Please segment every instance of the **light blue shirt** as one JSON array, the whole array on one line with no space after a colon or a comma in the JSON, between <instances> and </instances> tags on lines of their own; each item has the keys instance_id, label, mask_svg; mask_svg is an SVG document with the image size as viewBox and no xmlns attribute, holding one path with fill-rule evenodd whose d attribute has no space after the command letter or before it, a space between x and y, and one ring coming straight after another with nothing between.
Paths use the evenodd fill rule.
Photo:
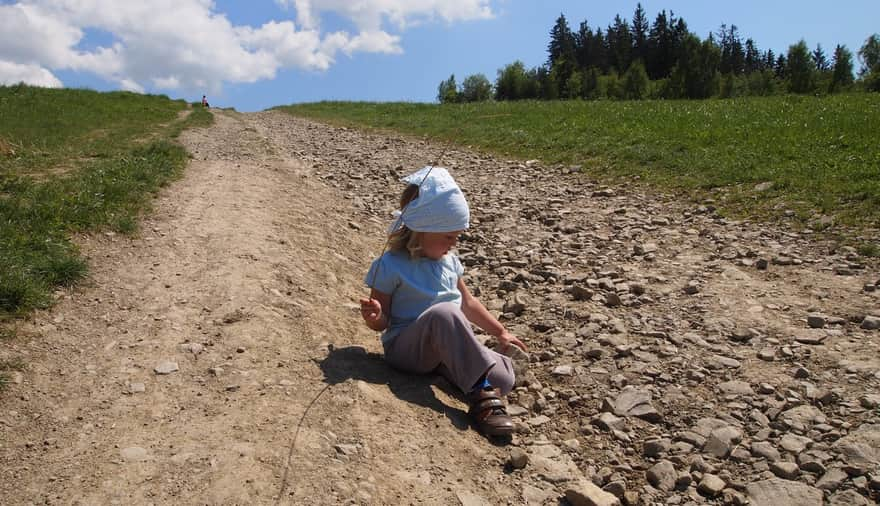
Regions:
<instances>
[{"instance_id":1,"label":"light blue shirt","mask_svg":"<svg viewBox=\"0 0 880 506\"><path fill-rule=\"evenodd\" d=\"M375 273L374 289L391 296L391 307L388 327L381 336L383 344L389 343L406 327L413 322L427 309L436 303L451 302L460 306L462 297L457 287L458 280L464 273L463 267L457 256L448 254L437 260L422 257L411 259L408 252L393 252L389 251L373 262L365 278L365 283L369 286Z\"/></svg>"}]
</instances>

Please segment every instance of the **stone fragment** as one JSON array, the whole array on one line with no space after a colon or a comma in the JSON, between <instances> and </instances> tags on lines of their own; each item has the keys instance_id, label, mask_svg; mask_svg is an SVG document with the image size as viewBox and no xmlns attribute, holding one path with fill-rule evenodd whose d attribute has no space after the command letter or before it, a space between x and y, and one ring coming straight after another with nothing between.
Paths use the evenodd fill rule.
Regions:
<instances>
[{"instance_id":1,"label":"stone fragment","mask_svg":"<svg viewBox=\"0 0 880 506\"><path fill-rule=\"evenodd\" d=\"M167 361L163 361L154 367L154 372L159 375L166 375L170 374L179 370L178 364L175 362Z\"/></svg>"},{"instance_id":2,"label":"stone fragment","mask_svg":"<svg viewBox=\"0 0 880 506\"><path fill-rule=\"evenodd\" d=\"M143 448L139 447L128 447L120 450L120 455L124 461L129 462L139 462L147 460L148 456L147 450Z\"/></svg>"},{"instance_id":3,"label":"stone fragment","mask_svg":"<svg viewBox=\"0 0 880 506\"><path fill-rule=\"evenodd\" d=\"M469 491L457 491L456 496L458 499L461 506L489 506L491 503L484 498L480 496Z\"/></svg>"},{"instance_id":4,"label":"stone fragment","mask_svg":"<svg viewBox=\"0 0 880 506\"><path fill-rule=\"evenodd\" d=\"M862 321L860 328L867 330L876 330L880 329L880 317L870 316L866 316Z\"/></svg>"},{"instance_id":5,"label":"stone fragment","mask_svg":"<svg viewBox=\"0 0 880 506\"><path fill-rule=\"evenodd\" d=\"M854 490L846 490L833 495L829 499L827 506L867 506L876 505L876 504Z\"/></svg>"},{"instance_id":6,"label":"stone fragment","mask_svg":"<svg viewBox=\"0 0 880 506\"><path fill-rule=\"evenodd\" d=\"M726 482L718 476L713 474L705 474L701 480L697 488L700 493L709 497L715 497L719 495L726 486Z\"/></svg>"},{"instance_id":7,"label":"stone fragment","mask_svg":"<svg viewBox=\"0 0 880 506\"><path fill-rule=\"evenodd\" d=\"M667 491L672 491L675 487L677 476L677 472L672 462L664 459L660 461L649 469L646 473L646 479L651 485L660 490Z\"/></svg>"},{"instance_id":8,"label":"stone fragment","mask_svg":"<svg viewBox=\"0 0 880 506\"><path fill-rule=\"evenodd\" d=\"M581 479L568 485L564 493L565 497L572 506L620 506L620 500L612 494L604 491L590 481L585 479Z\"/></svg>"},{"instance_id":9,"label":"stone fragment","mask_svg":"<svg viewBox=\"0 0 880 506\"><path fill-rule=\"evenodd\" d=\"M747 382L736 380L720 383L718 388L722 393L732 395L754 395L754 392L751 386Z\"/></svg>"},{"instance_id":10,"label":"stone fragment","mask_svg":"<svg viewBox=\"0 0 880 506\"><path fill-rule=\"evenodd\" d=\"M755 457L762 458L770 462L775 462L781 458L780 454L773 444L765 441L753 442L751 445L751 452Z\"/></svg>"},{"instance_id":11,"label":"stone fragment","mask_svg":"<svg viewBox=\"0 0 880 506\"><path fill-rule=\"evenodd\" d=\"M651 404L652 396L651 392L643 389L639 389L633 386L626 386L614 401L613 406L613 411L615 415L622 416L633 416L638 417L650 422L655 423L662 421L662 417Z\"/></svg>"},{"instance_id":12,"label":"stone fragment","mask_svg":"<svg viewBox=\"0 0 880 506\"><path fill-rule=\"evenodd\" d=\"M845 471L838 467L835 467L828 470L816 483L816 487L823 490L836 491L847 480L848 476Z\"/></svg>"},{"instance_id":13,"label":"stone fragment","mask_svg":"<svg viewBox=\"0 0 880 506\"><path fill-rule=\"evenodd\" d=\"M752 506L823 506L823 493L817 489L802 483L775 478L773 479L756 482L746 485L746 494L750 501Z\"/></svg>"},{"instance_id":14,"label":"stone fragment","mask_svg":"<svg viewBox=\"0 0 880 506\"><path fill-rule=\"evenodd\" d=\"M508 461L510 465L513 469L521 469L525 468L528 464L529 459L527 452L519 448L516 448L511 451L510 456Z\"/></svg>"},{"instance_id":15,"label":"stone fragment","mask_svg":"<svg viewBox=\"0 0 880 506\"><path fill-rule=\"evenodd\" d=\"M789 480L795 480L800 474L799 466L793 462L778 461L770 464L770 471L774 473L777 477Z\"/></svg>"}]
</instances>

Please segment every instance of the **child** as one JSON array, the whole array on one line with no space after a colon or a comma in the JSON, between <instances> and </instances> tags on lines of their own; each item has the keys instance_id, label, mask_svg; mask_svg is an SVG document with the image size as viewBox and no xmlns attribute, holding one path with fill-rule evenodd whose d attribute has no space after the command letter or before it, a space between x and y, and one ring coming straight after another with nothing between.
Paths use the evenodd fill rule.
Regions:
<instances>
[{"instance_id":1,"label":"child","mask_svg":"<svg viewBox=\"0 0 880 506\"><path fill-rule=\"evenodd\" d=\"M525 350L525 345L507 331L469 291L462 279L463 266L451 250L457 243L458 235L469 227L469 208L462 192L446 170L438 167L426 167L402 180L409 183L401 198L399 215L389 230L388 251L372 263L365 280L371 291L370 299L361 299L361 315L370 329L384 331L381 337L386 359L392 366L413 373L439 372L467 395L471 414L480 430L486 435L510 435L514 427L501 399L514 387L514 372L510 358L487 348L476 339L470 324L472 322L496 337L503 352L511 344Z\"/></svg>"}]
</instances>

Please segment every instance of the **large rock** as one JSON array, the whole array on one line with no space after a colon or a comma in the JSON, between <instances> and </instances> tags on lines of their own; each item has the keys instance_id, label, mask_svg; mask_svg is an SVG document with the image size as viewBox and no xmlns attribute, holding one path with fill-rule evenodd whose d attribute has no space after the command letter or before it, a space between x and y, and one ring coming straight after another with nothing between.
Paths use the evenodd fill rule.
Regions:
<instances>
[{"instance_id":1,"label":"large rock","mask_svg":"<svg viewBox=\"0 0 880 506\"><path fill-rule=\"evenodd\" d=\"M746 490L751 506L823 506L823 495L820 490L802 483L781 479L772 479L748 484Z\"/></svg>"},{"instance_id":2,"label":"large rock","mask_svg":"<svg viewBox=\"0 0 880 506\"><path fill-rule=\"evenodd\" d=\"M866 424L834 443L834 450L840 453L840 458L849 467L864 472L880 465L880 424Z\"/></svg>"},{"instance_id":3,"label":"large rock","mask_svg":"<svg viewBox=\"0 0 880 506\"><path fill-rule=\"evenodd\" d=\"M662 417L656 410L651 403L652 395L650 391L637 388L633 386L627 386L623 390L613 402L612 408L615 415L620 416L633 416L638 417L653 423L662 421Z\"/></svg>"},{"instance_id":4,"label":"large rock","mask_svg":"<svg viewBox=\"0 0 880 506\"><path fill-rule=\"evenodd\" d=\"M566 498L572 506L620 506L620 500L612 494L604 491L590 481L582 479L572 483L566 488L565 493Z\"/></svg>"}]
</instances>

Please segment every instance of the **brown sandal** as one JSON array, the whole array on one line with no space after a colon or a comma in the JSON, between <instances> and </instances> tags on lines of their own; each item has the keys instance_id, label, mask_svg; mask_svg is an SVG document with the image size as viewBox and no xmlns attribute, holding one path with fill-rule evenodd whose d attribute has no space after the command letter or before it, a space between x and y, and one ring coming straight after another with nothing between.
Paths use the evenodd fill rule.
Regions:
<instances>
[{"instance_id":1,"label":"brown sandal","mask_svg":"<svg viewBox=\"0 0 880 506\"><path fill-rule=\"evenodd\" d=\"M474 417L477 426L482 433L492 436L504 436L512 434L514 430L514 425L512 419L507 413L506 409L498 388L494 389L480 389L473 393L469 394L468 399L470 403L470 407L469 414Z\"/></svg>"}]
</instances>

